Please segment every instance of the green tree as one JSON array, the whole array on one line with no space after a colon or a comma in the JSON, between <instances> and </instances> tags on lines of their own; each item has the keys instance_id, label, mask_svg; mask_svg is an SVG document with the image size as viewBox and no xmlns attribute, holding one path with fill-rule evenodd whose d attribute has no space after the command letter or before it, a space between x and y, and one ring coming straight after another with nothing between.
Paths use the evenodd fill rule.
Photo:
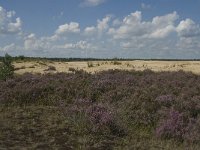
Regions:
<instances>
[{"instance_id":1,"label":"green tree","mask_svg":"<svg viewBox=\"0 0 200 150\"><path fill-rule=\"evenodd\" d=\"M14 66L12 64L12 57L6 53L4 58L3 59L2 63L0 65L0 80L6 80L8 78L12 77L14 74Z\"/></svg>"}]
</instances>

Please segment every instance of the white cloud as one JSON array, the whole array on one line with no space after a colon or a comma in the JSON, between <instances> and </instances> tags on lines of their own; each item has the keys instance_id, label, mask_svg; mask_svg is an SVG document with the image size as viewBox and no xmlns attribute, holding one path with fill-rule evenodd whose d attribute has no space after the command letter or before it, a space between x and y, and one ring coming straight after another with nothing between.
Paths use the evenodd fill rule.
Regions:
<instances>
[{"instance_id":1,"label":"white cloud","mask_svg":"<svg viewBox=\"0 0 200 150\"><path fill-rule=\"evenodd\" d=\"M115 19L112 24L113 26L117 26L121 24L121 21L119 19Z\"/></svg>"},{"instance_id":2,"label":"white cloud","mask_svg":"<svg viewBox=\"0 0 200 150\"><path fill-rule=\"evenodd\" d=\"M35 34L33 33L29 34L29 35L25 37L24 42L24 49L27 50L31 50L29 51L34 50L32 51L36 50L35 51L41 50L40 51L49 49L51 46L50 47L50 42L47 40L43 38L37 38Z\"/></svg>"},{"instance_id":3,"label":"white cloud","mask_svg":"<svg viewBox=\"0 0 200 150\"><path fill-rule=\"evenodd\" d=\"M20 18L16 18L16 22L14 23L12 23L12 22L8 24L7 31L10 33L16 33L21 31L21 28L22 22Z\"/></svg>"},{"instance_id":4,"label":"white cloud","mask_svg":"<svg viewBox=\"0 0 200 150\"><path fill-rule=\"evenodd\" d=\"M150 9L151 7L151 5L149 4L141 3L141 8L144 9Z\"/></svg>"},{"instance_id":5,"label":"white cloud","mask_svg":"<svg viewBox=\"0 0 200 150\"><path fill-rule=\"evenodd\" d=\"M63 45L57 45L53 48L60 49L80 49L84 50L87 49L91 49L92 48L91 44L90 44L86 41L79 41L75 43L67 43Z\"/></svg>"},{"instance_id":6,"label":"white cloud","mask_svg":"<svg viewBox=\"0 0 200 150\"><path fill-rule=\"evenodd\" d=\"M68 24L60 25L56 31L55 32L56 35L63 35L69 33L79 33L80 32L79 23L75 22L71 22Z\"/></svg>"},{"instance_id":7,"label":"white cloud","mask_svg":"<svg viewBox=\"0 0 200 150\"><path fill-rule=\"evenodd\" d=\"M9 18L13 18L11 17L15 16L16 12L14 11L9 11L8 13L7 11L7 17Z\"/></svg>"},{"instance_id":8,"label":"white cloud","mask_svg":"<svg viewBox=\"0 0 200 150\"><path fill-rule=\"evenodd\" d=\"M198 50L200 49L200 25L195 23L194 21L188 18L186 19L181 21L176 28L176 30L178 34L179 38L177 43L176 45L179 50L181 50L183 49L188 51L186 52L190 51L195 55L199 55L200 53Z\"/></svg>"},{"instance_id":9,"label":"white cloud","mask_svg":"<svg viewBox=\"0 0 200 150\"><path fill-rule=\"evenodd\" d=\"M141 12L139 11L134 12L136 13L132 13L124 18L123 21L124 24L128 24L128 25L140 23L141 19L142 19Z\"/></svg>"},{"instance_id":10,"label":"white cloud","mask_svg":"<svg viewBox=\"0 0 200 150\"><path fill-rule=\"evenodd\" d=\"M150 34L149 37L152 38L165 38L166 37L171 33L175 31L175 27L173 25L169 25L163 28L157 29Z\"/></svg>"},{"instance_id":11,"label":"white cloud","mask_svg":"<svg viewBox=\"0 0 200 150\"><path fill-rule=\"evenodd\" d=\"M89 27L86 27L84 31L84 34L87 35L94 35L96 31L96 28L93 26Z\"/></svg>"},{"instance_id":12,"label":"white cloud","mask_svg":"<svg viewBox=\"0 0 200 150\"><path fill-rule=\"evenodd\" d=\"M175 22L178 18L178 16L176 12L162 16L157 16L153 18L151 22L143 21L142 20L142 15L140 11L135 11L137 12L132 13L124 18L121 24L118 28L110 28L109 30L109 34L113 35L113 38L116 39L130 39L138 37L141 38L164 38L168 36L171 32L175 31L175 27L174 26Z\"/></svg>"},{"instance_id":13,"label":"white cloud","mask_svg":"<svg viewBox=\"0 0 200 150\"><path fill-rule=\"evenodd\" d=\"M108 15L106 16L102 19L100 20L99 18L97 21L97 25L95 26L86 27L84 30L84 35L89 36L94 36L96 33L96 35L98 38L102 37L102 35L106 33L108 31L109 27L109 22L110 22L112 17L110 16L112 15Z\"/></svg>"},{"instance_id":14,"label":"white cloud","mask_svg":"<svg viewBox=\"0 0 200 150\"><path fill-rule=\"evenodd\" d=\"M11 41L10 44L0 47L0 54L4 52L12 52L18 54L23 54L24 53L28 55L34 54L34 56L48 56L50 55L54 57L58 56L65 57L65 56L70 57L89 56L96 57L153 57L151 58L167 56L176 57L180 55L187 55L195 57L194 52L197 54L200 48L200 25L188 18L179 22L179 15L175 12L170 13L162 16L156 16L149 20L143 20L142 12L138 11L131 13L123 18L122 19L108 15L101 19L98 19L95 25L87 26L84 30L80 30L80 26L78 22L72 22L60 25L50 36L45 36L37 37L34 33L28 34L21 31L22 22L20 18L15 18L15 11L7 11L0 6L0 34L13 34L22 33L23 39L15 38L16 42ZM184 54L180 54L184 48ZM4 38L6 36L1 36L0 38Z\"/></svg>"},{"instance_id":15,"label":"white cloud","mask_svg":"<svg viewBox=\"0 0 200 150\"><path fill-rule=\"evenodd\" d=\"M28 35L25 39L24 44L24 48L27 50L32 50L40 48L39 47L39 43L37 39L36 38L35 34L31 33L33 34Z\"/></svg>"},{"instance_id":16,"label":"white cloud","mask_svg":"<svg viewBox=\"0 0 200 150\"><path fill-rule=\"evenodd\" d=\"M142 57L142 55L147 56L154 56L171 55L172 57L172 52L176 47L175 42L176 44L176 38L178 37L173 37L177 35L176 28L176 23L179 17L177 13L175 12L170 13L162 16L155 16L152 20L146 21L145 22L142 18L142 13L139 11L137 11L133 13L124 17L118 26L113 26L109 28L108 32L112 39L113 40L117 42L115 43L119 43L118 45L121 49L122 50L126 50L127 55L126 53L125 55L129 56L131 52L136 54L134 56Z\"/></svg>"},{"instance_id":17,"label":"white cloud","mask_svg":"<svg viewBox=\"0 0 200 150\"><path fill-rule=\"evenodd\" d=\"M190 49L195 50L199 50L200 48L200 38L194 37L188 37L190 38L186 37L180 37L179 42L178 40L177 46L178 48L183 49L192 50Z\"/></svg>"},{"instance_id":18,"label":"white cloud","mask_svg":"<svg viewBox=\"0 0 200 150\"><path fill-rule=\"evenodd\" d=\"M0 34L15 34L21 32L22 22L20 18L15 18L15 12L13 11L7 11L2 7L0 5ZM12 21L15 20L15 22Z\"/></svg>"},{"instance_id":19,"label":"white cloud","mask_svg":"<svg viewBox=\"0 0 200 150\"><path fill-rule=\"evenodd\" d=\"M85 7L92 7L97 6L105 2L107 0L84 0L80 5L80 6Z\"/></svg>"},{"instance_id":20,"label":"white cloud","mask_svg":"<svg viewBox=\"0 0 200 150\"><path fill-rule=\"evenodd\" d=\"M109 27L109 25L108 24L111 19L111 16L107 16L101 20L97 20L97 28L99 32L102 32L108 29Z\"/></svg>"},{"instance_id":21,"label":"white cloud","mask_svg":"<svg viewBox=\"0 0 200 150\"><path fill-rule=\"evenodd\" d=\"M157 25L160 27L165 27L169 25L174 25L176 20L179 18L179 14L178 16L177 12L175 12L162 16L157 16L153 18L152 23L152 24Z\"/></svg>"},{"instance_id":22,"label":"white cloud","mask_svg":"<svg viewBox=\"0 0 200 150\"><path fill-rule=\"evenodd\" d=\"M184 37L191 37L200 36L200 26L194 22L194 21L190 19L185 19L187 20L182 20L179 24L176 29L178 33L179 36Z\"/></svg>"}]
</instances>

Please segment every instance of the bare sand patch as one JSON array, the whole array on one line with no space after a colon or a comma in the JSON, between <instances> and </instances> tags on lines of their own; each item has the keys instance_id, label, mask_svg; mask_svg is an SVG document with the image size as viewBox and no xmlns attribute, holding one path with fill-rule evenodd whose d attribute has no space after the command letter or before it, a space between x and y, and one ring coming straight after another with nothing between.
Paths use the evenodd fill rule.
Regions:
<instances>
[{"instance_id":1,"label":"bare sand patch","mask_svg":"<svg viewBox=\"0 0 200 150\"><path fill-rule=\"evenodd\" d=\"M177 71L181 70L186 71L190 71L196 74L200 74L200 61L146 61L137 60L133 61L93 61L63 62L40 61L20 62L14 62L14 65L16 69L15 73L20 74L27 73L25 72L34 73L38 73L59 72L71 72L70 69L81 70L81 69L90 73L93 73L111 69L132 70L136 70L141 71L147 69L158 72L163 71ZM47 71L49 66L54 66L56 69L56 71Z\"/></svg>"}]
</instances>

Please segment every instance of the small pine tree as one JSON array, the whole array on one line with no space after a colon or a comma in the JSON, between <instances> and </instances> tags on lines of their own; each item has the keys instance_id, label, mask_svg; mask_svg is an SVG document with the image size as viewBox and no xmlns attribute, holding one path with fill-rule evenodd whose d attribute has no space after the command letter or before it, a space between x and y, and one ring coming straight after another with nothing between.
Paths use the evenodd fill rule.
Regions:
<instances>
[{"instance_id":1,"label":"small pine tree","mask_svg":"<svg viewBox=\"0 0 200 150\"><path fill-rule=\"evenodd\" d=\"M0 63L0 80L6 80L8 78L12 77L14 74L14 66L12 64L12 57L6 53L4 59L3 57L3 61L1 65Z\"/></svg>"}]
</instances>

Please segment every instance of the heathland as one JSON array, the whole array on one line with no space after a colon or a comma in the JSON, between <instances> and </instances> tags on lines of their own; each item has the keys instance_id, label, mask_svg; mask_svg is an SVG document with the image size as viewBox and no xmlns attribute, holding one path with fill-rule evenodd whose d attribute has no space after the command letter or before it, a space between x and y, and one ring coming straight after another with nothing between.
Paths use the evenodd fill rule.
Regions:
<instances>
[{"instance_id":1,"label":"heathland","mask_svg":"<svg viewBox=\"0 0 200 150\"><path fill-rule=\"evenodd\" d=\"M30 61L18 60L14 62L15 74L5 80L0 80L0 149L121 149L181 149L189 149L196 150L200 149L200 66L200 62L196 61L99 61L73 62L43 61L44 60Z\"/></svg>"}]
</instances>

